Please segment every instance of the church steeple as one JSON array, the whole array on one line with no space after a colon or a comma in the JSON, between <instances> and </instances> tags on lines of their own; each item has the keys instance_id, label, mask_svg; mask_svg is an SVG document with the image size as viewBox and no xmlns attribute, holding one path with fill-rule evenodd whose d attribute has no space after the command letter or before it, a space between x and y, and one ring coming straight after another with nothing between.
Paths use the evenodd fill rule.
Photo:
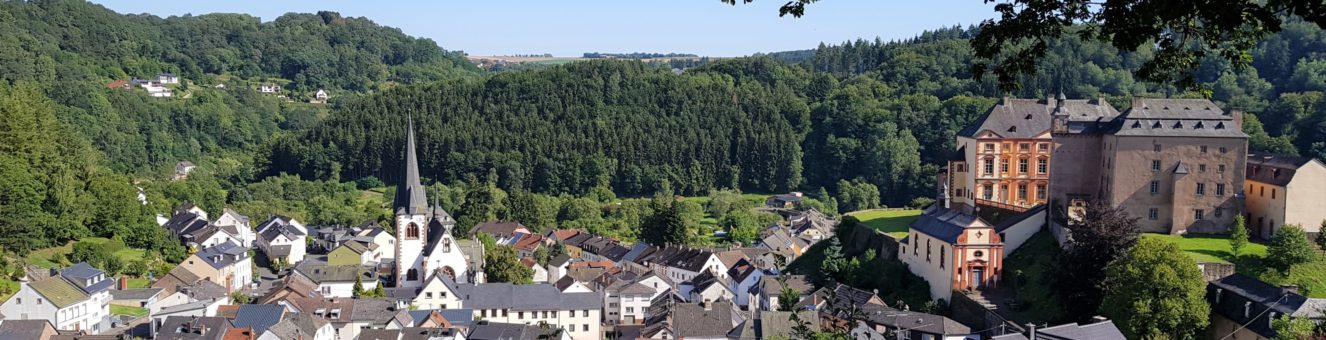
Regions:
<instances>
[{"instance_id":1,"label":"church steeple","mask_svg":"<svg viewBox=\"0 0 1326 340\"><path fill-rule=\"evenodd\" d=\"M394 209L397 215L419 215L427 213L427 206L425 190L421 183L415 148L416 143L412 121L412 116L408 117L406 146L404 151L406 160L403 179L398 184L394 204Z\"/></svg>"}]
</instances>

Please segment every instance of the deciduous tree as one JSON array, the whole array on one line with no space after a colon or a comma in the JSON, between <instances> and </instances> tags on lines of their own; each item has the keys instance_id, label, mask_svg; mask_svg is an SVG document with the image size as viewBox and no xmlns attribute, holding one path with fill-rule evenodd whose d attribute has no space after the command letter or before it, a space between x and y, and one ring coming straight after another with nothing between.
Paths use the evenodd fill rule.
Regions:
<instances>
[{"instance_id":1,"label":"deciduous tree","mask_svg":"<svg viewBox=\"0 0 1326 340\"><path fill-rule=\"evenodd\" d=\"M1157 239L1141 239L1133 248L1106 268L1105 293L1100 313L1112 319L1129 338L1153 338L1196 339L1204 330L1209 322L1210 307L1204 299L1206 283L1201 272L1175 243Z\"/></svg>"}]
</instances>

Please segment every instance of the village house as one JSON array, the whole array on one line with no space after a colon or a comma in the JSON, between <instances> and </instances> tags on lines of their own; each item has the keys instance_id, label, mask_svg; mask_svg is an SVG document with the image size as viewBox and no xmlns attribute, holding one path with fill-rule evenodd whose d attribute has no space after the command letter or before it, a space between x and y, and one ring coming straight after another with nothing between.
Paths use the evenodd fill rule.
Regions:
<instances>
[{"instance_id":1,"label":"village house","mask_svg":"<svg viewBox=\"0 0 1326 340\"><path fill-rule=\"evenodd\" d=\"M29 282L26 274L20 282L18 291L0 306L0 313L8 320L49 320L57 330L79 330L94 334L98 334L110 328L110 318L109 303L111 299L110 290L115 282L106 273L82 262L53 273L50 277Z\"/></svg>"},{"instance_id":2,"label":"village house","mask_svg":"<svg viewBox=\"0 0 1326 340\"><path fill-rule=\"evenodd\" d=\"M481 233L490 235L500 244L507 243L530 233L529 229L520 223L511 221L487 221L475 225L470 231L470 236L475 236Z\"/></svg>"},{"instance_id":3,"label":"village house","mask_svg":"<svg viewBox=\"0 0 1326 340\"><path fill-rule=\"evenodd\" d=\"M353 288L358 281L364 289L372 289L378 282L377 269L373 266L351 265L331 265L322 257L309 257L295 266L292 275L300 275L316 285L315 291L324 297L330 297L349 298L354 296L355 292Z\"/></svg>"},{"instance_id":4,"label":"village house","mask_svg":"<svg viewBox=\"0 0 1326 340\"><path fill-rule=\"evenodd\" d=\"M617 266L590 282L596 288L592 289L599 292L604 296L604 319L607 324L642 324L648 316L647 311L651 301L657 296L673 290L673 284L665 278L657 275L648 268L631 262L624 262L621 266Z\"/></svg>"},{"instance_id":5,"label":"village house","mask_svg":"<svg viewBox=\"0 0 1326 340\"><path fill-rule=\"evenodd\" d=\"M1054 110L1052 129L1054 143L1052 173L1073 175L1051 177L1051 216L1067 216L1054 220L1057 224L1076 223L1082 207L1096 200L1122 209L1130 216L1140 217L1138 223L1145 232L1180 234L1188 232L1215 233L1226 231L1242 207L1248 136L1242 132L1242 111L1236 110L1224 111L1211 101L1203 99L1160 99L1136 98L1126 112L1116 117L1105 114L1080 117L1068 111ZM1062 241L1062 228L1052 228Z\"/></svg>"},{"instance_id":6,"label":"village house","mask_svg":"<svg viewBox=\"0 0 1326 340\"><path fill-rule=\"evenodd\" d=\"M377 254L375 256L380 259L395 259L395 244L396 240L394 236L383 228L375 223L370 223L361 227L359 232L354 239L361 242L376 244L376 249L374 250Z\"/></svg>"},{"instance_id":7,"label":"village house","mask_svg":"<svg viewBox=\"0 0 1326 340\"><path fill-rule=\"evenodd\" d=\"M286 340L290 339L309 340L336 340L335 330L329 322L308 314L301 314L297 313L289 316L269 328L267 332L263 333L257 340Z\"/></svg>"},{"instance_id":8,"label":"village house","mask_svg":"<svg viewBox=\"0 0 1326 340\"><path fill-rule=\"evenodd\" d=\"M474 318L494 322L499 322L523 324L534 324L547 323L567 330L572 339L581 340L600 339L604 336L601 327L603 301L601 295L593 292L579 293L559 292L554 286L545 284L515 285L507 283L489 283L480 285L464 284L459 285L459 290L462 295L462 307L474 310Z\"/></svg>"},{"instance_id":9,"label":"village house","mask_svg":"<svg viewBox=\"0 0 1326 340\"><path fill-rule=\"evenodd\" d=\"M1326 191L1326 165L1317 159L1282 155L1258 154L1249 154L1247 160L1247 183L1245 191L1246 225L1252 235L1268 240L1282 225L1297 225L1313 235L1320 235L1320 230L1326 221L1326 209L1322 209L1321 194Z\"/></svg>"},{"instance_id":10,"label":"village house","mask_svg":"<svg viewBox=\"0 0 1326 340\"><path fill-rule=\"evenodd\" d=\"M666 294L656 299L651 305L651 316L641 331L641 337L651 339L728 339L728 335L746 319L730 301L684 303L672 302Z\"/></svg>"},{"instance_id":11,"label":"village house","mask_svg":"<svg viewBox=\"0 0 1326 340\"><path fill-rule=\"evenodd\" d=\"M273 326L279 323L284 319L294 314L288 312L285 307L278 305L245 304L243 305L237 305L225 306L218 310L218 316L226 318L230 320L233 327L238 328L247 328L253 331L254 335L260 335L267 332Z\"/></svg>"},{"instance_id":12,"label":"village house","mask_svg":"<svg viewBox=\"0 0 1326 340\"><path fill-rule=\"evenodd\" d=\"M278 93L282 91L282 86L272 83L264 83L259 86L259 92L266 94L274 94Z\"/></svg>"},{"instance_id":13,"label":"village house","mask_svg":"<svg viewBox=\"0 0 1326 340\"><path fill-rule=\"evenodd\" d=\"M156 82L163 84L179 84L180 82L178 75L168 72L164 72L156 75Z\"/></svg>"},{"instance_id":14,"label":"village house","mask_svg":"<svg viewBox=\"0 0 1326 340\"><path fill-rule=\"evenodd\" d=\"M484 320L473 324L467 340L564 340L575 339L567 331L551 325L540 324L493 322Z\"/></svg>"},{"instance_id":15,"label":"village house","mask_svg":"<svg viewBox=\"0 0 1326 340\"><path fill-rule=\"evenodd\" d=\"M0 339L29 340L47 340L59 333L48 320L4 320L0 325Z\"/></svg>"},{"instance_id":16,"label":"village house","mask_svg":"<svg viewBox=\"0 0 1326 340\"><path fill-rule=\"evenodd\" d=\"M789 209L793 209L801 207L804 200L803 193L799 192L793 192L786 194L782 194L770 196L766 199L766 207L772 208Z\"/></svg>"},{"instance_id":17,"label":"village house","mask_svg":"<svg viewBox=\"0 0 1326 340\"><path fill-rule=\"evenodd\" d=\"M727 269L717 255L712 251L708 250L674 246L668 247L666 246L641 258L638 262L643 265L653 268L656 272L674 282L681 282L690 281L704 271L710 271L716 273L726 273Z\"/></svg>"},{"instance_id":18,"label":"village house","mask_svg":"<svg viewBox=\"0 0 1326 340\"><path fill-rule=\"evenodd\" d=\"M327 259L328 265L336 266L353 265L376 265L381 259L377 249L378 245L374 243L365 243L355 240L347 240L337 247L328 252Z\"/></svg>"},{"instance_id":19,"label":"village house","mask_svg":"<svg viewBox=\"0 0 1326 340\"><path fill-rule=\"evenodd\" d=\"M329 98L328 92L323 89L319 89L314 93L313 97L310 101L310 103L317 104L326 103Z\"/></svg>"},{"instance_id":20,"label":"village house","mask_svg":"<svg viewBox=\"0 0 1326 340\"><path fill-rule=\"evenodd\" d=\"M219 340L233 327L228 319L218 317L171 316L163 319L160 324L155 324L152 333L156 339L205 340Z\"/></svg>"},{"instance_id":21,"label":"village house","mask_svg":"<svg viewBox=\"0 0 1326 340\"><path fill-rule=\"evenodd\" d=\"M443 275L434 275L421 289L410 304L412 306L421 309L439 309L458 308L462 305L461 296L458 292L457 284L448 277Z\"/></svg>"},{"instance_id":22,"label":"village house","mask_svg":"<svg viewBox=\"0 0 1326 340\"><path fill-rule=\"evenodd\" d=\"M540 265L531 257L523 257L520 261L521 264L532 271L532 281L536 283L548 283L548 272L544 266Z\"/></svg>"},{"instance_id":23,"label":"village house","mask_svg":"<svg viewBox=\"0 0 1326 340\"><path fill-rule=\"evenodd\" d=\"M781 296L784 289L787 288L799 293L801 298L806 297L813 293L815 289L813 285L805 275L785 275L786 279L779 276L767 275L759 278L758 283L748 290L749 311L772 311L779 310ZM798 300L791 303L795 303L801 301L800 297Z\"/></svg>"},{"instance_id":24,"label":"village house","mask_svg":"<svg viewBox=\"0 0 1326 340\"><path fill-rule=\"evenodd\" d=\"M183 311L184 307L178 308L173 307L189 304L202 302L195 308L211 308L220 302L229 303L229 290L212 281L203 279L181 266L177 266L156 280L150 287L161 289L156 302L151 311L153 316L166 315ZM199 312L198 316L206 316Z\"/></svg>"},{"instance_id":25,"label":"village house","mask_svg":"<svg viewBox=\"0 0 1326 340\"><path fill-rule=\"evenodd\" d=\"M851 330L852 336L856 339L882 340L892 338L905 339L982 340L981 336L972 332L971 328L956 321L943 316L897 309L886 306L871 304L862 305L860 316L855 319L856 327ZM1090 337L1070 339L1098 339Z\"/></svg>"},{"instance_id":26,"label":"village house","mask_svg":"<svg viewBox=\"0 0 1326 340\"><path fill-rule=\"evenodd\" d=\"M306 252L306 237L308 233L307 228L292 218L276 215L259 225L256 231L258 235L257 246L273 262L282 262L288 265L294 265L304 260Z\"/></svg>"},{"instance_id":27,"label":"village house","mask_svg":"<svg viewBox=\"0 0 1326 340\"><path fill-rule=\"evenodd\" d=\"M228 234L238 242L237 244L244 248L252 248L257 237L252 228L249 217L238 213L230 208L223 208L223 214L216 219L212 224L220 228L222 232Z\"/></svg>"},{"instance_id":28,"label":"village house","mask_svg":"<svg viewBox=\"0 0 1326 340\"><path fill-rule=\"evenodd\" d=\"M1212 305L1210 330L1215 334L1231 334L1231 338L1264 340L1277 338L1277 334L1272 324L1274 320L1284 317L1306 318L1316 323L1326 322L1326 299L1316 298L1308 298L1298 293L1297 286L1272 286L1254 278L1239 274L1235 274L1207 283L1207 302Z\"/></svg>"},{"instance_id":29,"label":"village house","mask_svg":"<svg viewBox=\"0 0 1326 340\"><path fill-rule=\"evenodd\" d=\"M158 310L161 308L158 304L159 298L161 298L164 290L159 288L124 288L120 289L114 289L110 290L112 298L110 303L115 305L132 306L147 308L150 313Z\"/></svg>"},{"instance_id":30,"label":"village house","mask_svg":"<svg viewBox=\"0 0 1326 340\"><path fill-rule=\"evenodd\" d=\"M1089 323L1083 324L1071 323L1048 327L1038 328L1033 325L1024 333L1012 333L993 337L992 340L1069 340L1076 339L1109 340L1122 340L1127 339L1113 322L1101 317L1096 317ZM1245 339L1241 337L1237 339Z\"/></svg>"},{"instance_id":31,"label":"village house","mask_svg":"<svg viewBox=\"0 0 1326 340\"><path fill-rule=\"evenodd\" d=\"M746 293L753 287L756 286L765 275L765 273L747 260L742 259L730 267L727 273L727 289L734 293L733 301L744 310L750 310L750 294Z\"/></svg>"},{"instance_id":32,"label":"village house","mask_svg":"<svg viewBox=\"0 0 1326 340\"><path fill-rule=\"evenodd\" d=\"M691 280L683 283L678 287L678 293L682 296L686 297L686 301L691 302L699 302L732 301L735 297L735 293L727 285L723 283L718 275L711 271L704 271Z\"/></svg>"},{"instance_id":33,"label":"village house","mask_svg":"<svg viewBox=\"0 0 1326 340\"><path fill-rule=\"evenodd\" d=\"M253 262L246 249L231 243L227 242L212 247L206 248L186 258L179 266L201 279L214 282L226 288L229 293L242 289L253 281Z\"/></svg>"},{"instance_id":34,"label":"village house","mask_svg":"<svg viewBox=\"0 0 1326 340\"><path fill-rule=\"evenodd\" d=\"M175 166L174 171L172 179L176 181L186 179L187 177L196 167L192 162L187 160L179 161Z\"/></svg>"}]
</instances>

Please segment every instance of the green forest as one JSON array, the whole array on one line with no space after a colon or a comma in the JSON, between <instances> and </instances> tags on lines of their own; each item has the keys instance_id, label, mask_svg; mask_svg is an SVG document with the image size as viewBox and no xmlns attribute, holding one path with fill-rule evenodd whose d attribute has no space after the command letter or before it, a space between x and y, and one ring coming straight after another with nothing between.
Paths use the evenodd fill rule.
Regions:
<instances>
[{"instance_id":1,"label":"green forest","mask_svg":"<svg viewBox=\"0 0 1326 340\"><path fill-rule=\"evenodd\" d=\"M1071 98L1103 97L1125 110L1132 96L1208 97L1228 108L1244 108L1253 150L1326 158L1326 35L1313 24L1292 22L1251 51L1252 68L1234 69L1221 59L1207 59L1197 73L1203 89L1191 92L1134 79L1133 71L1152 56L1145 50L1124 53L1106 44L1066 36L1052 43L1038 74L1023 76L1020 90L1003 94L994 80L977 80L971 72L973 27L944 27L901 41L861 40L748 57L690 60L683 65L622 60L596 60L496 72L476 69L461 53L369 21L328 12L284 15L269 21L237 14L161 17L118 14L101 6L75 0L0 2L0 206L0 247L21 253L91 236L119 237L126 245L167 254L182 254L150 219L187 200L215 212L228 205L259 220L270 214L287 214L312 224L353 224L385 217L383 207L364 203L365 189L387 196L399 177L407 119L417 127L421 169L435 196L464 222L503 217L528 221L536 227L579 226L632 240L655 209L646 197L660 193L714 197L744 193L808 192L830 212L905 205L932 193L933 176L953 145L953 135L1004 96L1043 97L1062 92ZM763 220L765 216L727 216L731 210L690 202L677 212L691 228L725 228ZM153 98L140 91L107 87L112 81L152 77L166 71L184 78L174 98ZM176 161L196 162L200 168L185 181L168 181ZM306 102L320 88L334 95L327 105ZM258 92L261 83L282 84L281 96ZM693 232L695 243L707 242L705 230ZM139 187L147 194L146 205L135 199Z\"/></svg>"}]
</instances>

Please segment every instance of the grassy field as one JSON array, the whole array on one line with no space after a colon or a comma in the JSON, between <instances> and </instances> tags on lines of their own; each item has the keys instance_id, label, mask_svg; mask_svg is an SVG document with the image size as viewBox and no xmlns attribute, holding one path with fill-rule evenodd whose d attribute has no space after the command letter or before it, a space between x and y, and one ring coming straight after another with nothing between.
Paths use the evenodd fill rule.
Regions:
<instances>
[{"instance_id":1,"label":"grassy field","mask_svg":"<svg viewBox=\"0 0 1326 340\"><path fill-rule=\"evenodd\" d=\"M1020 310L1016 311L1019 322L1047 323L1058 324L1063 314L1063 305L1052 286L1060 250L1057 243L1049 232L1041 230L1006 258L1004 262L1003 282L1011 284L1017 295L1016 300L1020 306Z\"/></svg>"},{"instance_id":2,"label":"grassy field","mask_svg":"<svg viewBox=\"0 0 1326 340\"><path fill-rule=\"evenodd\" d=\"M6 301L15 293L19 290L20 286L18 282L6 279L0 279L0 286L2 286L6 289L2 290L9 293L0 294L0 301Z\"/></svg>"},{"instance_id":3,"label":"grassy field","mask_svg":"<svg viewBox=\"0 0 1326 340\"><path fill-rule=\"evenodd\" d=\"M1183 236L1152 234L1144 234L1143 237L1168 240L1177 244L1196 261L1207 262L1234 263L1238 273L1259 279L1272 285L1291 284L1298 285L1302 294L1312 298L1326 298L1326 260L1321 257L1312 262L1296 266L1287 273L1282 273L1267 267L1264 261L1267 251L1266 245L1253 243L1247 246L1242 257L1236 259L1232 254L1227 237L1207 235L1193 236Z\"/></svg>"},{"instance_id":4,"label":"grassy field","mask_svg":"<svg viewBox=\"0 0 1326 340\"><path fill-rule=\"evenodd\" d=\"M908 230L908 224L920 217L921 210L864 210L849 213L846 215L855 217L865 225L871 228L885 233L895 238L900 239L907 236Z\"/></svg>"},{"instance_id":5,"label":"grassy field","mask_svg":"<svg viewBox=\"0 0 1326 340\"><path fill-rule=\"evenodd\" d=\"M1227 237L1220 235L1184 235L1152 234L1148 233L1141 235L1145 238L1163 239L1177 244L1197 262L1236 263ZM1266 245L1251 243L1244 248L1244 255L1252 255L1263 258L1266 254Z\"/></svg>"},{"instance_id":6,"label":"grassy field","mask_svg":"<svg viewBox=\"0 0 1326 340\"><path fill-rule=\"evenodd\" d=\"M742 193L741 196L743 200L749 204L752 208L764 205L767 199L772 194L746 193ZM694 202L703 205L707 204L710 199L708 196L692 196L690 197L683 197L682 200L685 201Z\"/></svg>"},{"instance_id":7,"label":"grassy field","mask_svg":"<svg viewBox=\"0 0 1326 340\"><path fill-rule=\"evenodd\" d=\"M60 265L52 260L58 255L68 256L72 251L74 244L78 242L85 242L97 244L107 243L110 239L97 237L88 237L75 242L71 242L63 246L47 248L36 250L28 254L25 261L29 264L45 268L54 268ZM126 262L145 259L147 252L141 249L129 248L124 248L112 254Z\"/></svg>"},{"instance_id":8,"label":"grassy field","mask_svg":"<svg viewBox=\"0 0 1326 340\"><path fill-rule=\"evenodd\" d=\"M113 315L127 315L137 317L142 317L147 316L149 312L147 308L130 306L111 304L110 307L110 313Z\"/></svg>"}]
</instances>

